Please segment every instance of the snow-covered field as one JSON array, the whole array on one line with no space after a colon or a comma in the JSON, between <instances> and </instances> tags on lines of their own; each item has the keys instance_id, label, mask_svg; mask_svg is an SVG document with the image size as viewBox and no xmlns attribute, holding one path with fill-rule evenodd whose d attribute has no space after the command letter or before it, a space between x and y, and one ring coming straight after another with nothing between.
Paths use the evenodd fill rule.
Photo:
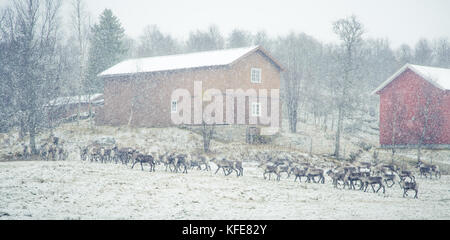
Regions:
<instances>
[{"instance_id":1,"label":"snow-covered field","mask_svg":"<svg viewBox=\"0 0 450 240\"><path fill-rule=\"evenodd\" d=\"M293 182L293 178L287 179L285 174L280 182L264 180L260 169L252 162L244 162L244 177L237 178L235 174L226 177L220 172L216 175L211 172L192 170L187 174L165 172L163 166L158 166L155 173L140 170L140 166L131 169L121 165L92 163L74 160L62 162L44 162L40 161L20 162L0 162L0 219L450 219L450 176L442 176L441 180L417 179L420 186L419 199L412 199L413 192L406 198L402 198L402 192L397 185L386 189L386 194L378 193L366 193L359 191L334 189L328 177L325 184L303 183Z\"/></svg>"},{"instance_id":2,"label":"snow-covered field","mask_svg":"<svg viewBox=\"0 0 450 240\"><path fill-rule=\"evenodd\" d=\"M225 177L221 171L214 176L215 166L212 162L213 172L192 170L187 174L178 174L164 171L164 166L157 166L156 173L148 173L148 165L143 172L138 165L133 170L122 165L91 163L80 161L78 147L87 145L99 139L113 138L120 147L133 147L150 153L159 149L197 152L202 150L201 136L190 131L176 128L130 128L100 127L90 128L88 122L84 121L79 124L74 123L63 125L54 130L55 135L65 140L64 145L70 153L68 161L55 162L37 161L4 161L1 156L10 152L21 151L17 133L0 136L0 219L256 219L450 219L450 176L444 174L440 180L416 178L420 186L419 199L412 199L413 192L406 198L402 198L402 192L397 185L386 189L386 194L378 193L366 193L359 191L334 189L328 177L325 184L303 183L294 182L292 177L288 180L284 173L281 182L263 180L262 171L255 162L244 162L244 177L237 178L235 173ZM281 144L285 147L274 145L252 146L238 142L226 143L212 141L212 151L216 153L238 153L244 151L278 151L282 149L290 151L292 146ZM310 161L316 164L323 164L324 159L315 154ZM370 161L371 153L362 154L361 161ZM43 139L49 136L49 132L43 132L37 139ZM324 137L314 135L315 143L320 143ZM296 136L287 134L287 138L300 139ZM447 159L446 154L438 158Z\"/></svg>"}]
</instances>

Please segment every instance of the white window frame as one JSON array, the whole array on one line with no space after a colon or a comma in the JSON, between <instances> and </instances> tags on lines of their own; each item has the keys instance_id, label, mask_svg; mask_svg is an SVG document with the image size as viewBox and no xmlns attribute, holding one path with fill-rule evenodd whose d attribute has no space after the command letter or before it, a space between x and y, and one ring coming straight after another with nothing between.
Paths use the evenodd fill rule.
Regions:
<instances>
[{"instance_id":1,"label":"white window frame","mask_svg":"<svg viewBox=\"0 0 450 240\"><path fill-rule=\"evenodd\" d=\"M176 100L172 100L171 103L171 112L173 113L177 113L178 111L178 101ZM174 108L175 106L175 110Z\"/></svg>"},{"instance_id":2,"label":"white window frame","mask_svg":"<svg viewBox=\"0 0 450 240\"><path fill-rule=\"evenodd\" d=\"M251 68L251 73L250 80L251 78L251 83L261 83L262 81L262 69L260 68ZM257 72L259 76L259 80L258 78L255 82L254 77L254 72Z\"/></svg>"},{"instance_id":3,"label":"white window frame","mask_svg":"<svg viewBox=\"0 0 450 240\"><path fill-rule=\"evenodd\" d=\"M260 117L261 115L261 104L257 102L253 102L252 105L252 117Z\"/></svg>"}]
</instances>

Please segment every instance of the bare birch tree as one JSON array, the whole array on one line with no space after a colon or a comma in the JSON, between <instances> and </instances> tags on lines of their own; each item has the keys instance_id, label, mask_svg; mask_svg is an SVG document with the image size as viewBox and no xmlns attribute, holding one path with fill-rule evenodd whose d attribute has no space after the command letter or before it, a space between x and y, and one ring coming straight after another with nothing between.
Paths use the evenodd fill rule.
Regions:
<instances>
[{"instance_id":1,"label":"bare birch tree","mask_svg":"<svg viewBox=\"0 0 450 240\"><path fill-rule=\"evenodd\" d=\"M85 65L87 61L87 53L89 33L89 16L85 8L84 0L72 0L72 25L77 43L78 50L77 54L78 62L78 81L77 86L78 98L77 121L78 123L80 116L80 109L81 95L83 91L83 86L85 83L85 79L86 75L85 70ZM90 96L87 97L90 99Z\"/></svg>"},{"instance_id":2,"label":"bare birch tree","mask_svg":"<svg viewBox=\"0 0 450 240\"><path fill-rule=\"evenodd\" d=\"M413 117L413 119L416 123L416 131L412 132L418 140L417 147L417 162L421 161L422 149L425 143L434 142L439 137L441 129L442 119L438 106L441 106L441 98L439 95L433 94L433 91L429 88L424 88L422 94L418 92L416 95L416 113Z\"/></svg>"},{"instance_id":3,"label":"bare birch tree","mask_svg":"<svg viewBox=\"0 0 450 240\"><path fill-rule=\"evenodd\" d=\"M33 153L37 153L35 138L38 130L46 119L43 113L43 106L59 92L59 86L62 68L58 56L58 29L59 25L58 14L61 2L57 0L14 0L11 6L4 12L7 14L6 21L0 26L1 30L2 38L8 39L8 45L16 50L10 59L11 81L14 87L14 93L13 98L17 108L16 116L20 124L21 131L29 133L29 144Z\"/></svg>"},{"instance_id":4,"label":"bare birch tree","mask_svg":"<svg viewBox=\"0 0 450 240\"><path fill-rule=\"evenodd\" d=\"M342 79L338 83L340 92L337 99L338 115L338 119L335 143L335 150L334 154L338 159L340 155L340 145L341 135L343 128L344 119L347 113L346 108L350 103L350 89L354 80L354 76L353 75L356 70L354 61L357 48L362 43L362 36L364 32L363 25L359 22L355 16L351 16L344 19L341 19L333 23L333 30L339 37L342 40L343 44L342 69Z\"/></svg>"},{"instance_id":5,"label":"bare birch tree","mask_svg":"<svg viewBox=\"0 0 450 240\"><path fill-rule=\"evenodd\" d=\"M387 119L387 123L392 135L391 138L391 162L394 163L394 158L396 151L397 140L403 129L401 124L405 119L406 109L405 104L401 102L397 93L393 93L392 100L390 104L389 110L390 114L390 118Z\"/></svg>"}]
</instances>

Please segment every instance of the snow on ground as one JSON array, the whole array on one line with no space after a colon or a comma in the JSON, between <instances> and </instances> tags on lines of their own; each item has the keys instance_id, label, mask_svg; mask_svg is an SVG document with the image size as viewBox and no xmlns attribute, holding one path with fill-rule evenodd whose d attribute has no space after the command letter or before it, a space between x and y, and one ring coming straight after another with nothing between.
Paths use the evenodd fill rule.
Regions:
<instances>
[{"instance_id":1,"label":"snow on ground","mask_svg":"<svg viewBox=\"0 0 450 240\"><path fill-rule=\"evenodd\" d=\"M192 170L187 174L165 172L163 166L158 166L155 173L148 172L148 165L143 172L138 165L133 170L123 165L105 164L77 161L53 162L32 161L26 162L0 162L0 219L450 219L450 176L442 176L441 180L417 179L420 186L419 199L412 199L413 192L406 198L402 198L402 192L397 185L386 189L386 194L378 193L365 193L361 191L334 189L328 177L324 184L293 182L293 178L287 179L285 175L280 182L263 179L261 171L254 162L244 162L244 177L237 178L235 174L226 177L220 172L216 175L211 172ZM216 167L212 164L213 172Z\"/></svg>"},{"instance_id":2,"label":"snow on ground","mask_svg":"<svg viewBox=\"0 0 450 240\"><path fill-rule=\"evenodd\" d=\"M280 182L263 179L261 169L257 168L255 162L244 162L244 177L237 178L235 174L225 177L221 171L216 175L211 172L192 170L187 174L177 174L164 171L164 166L157 166L157 173L148 173L148 165L143 173L138 165L134 169L121 165L80 162L78 148L102 139L113 138L120 147L133 147L149 152L159 149L189 151L201 151L202 145L201 136L190 131L176 128L166 128L90 127L88 120L79 123L65 124L55 129L54 134L66 141L64 145L70 153L68 162L25 161L0 162L0 219L450 219L450 176L444 176L439 180L433 180L417 178L420 185L419 199L412 199L413 192L406 198L402 198L402 192L398 186L386 189L386 194L334 189L328 177L325 184L303 183L293 182L293 178L287 179L285 174ZM284 144L283 148L273 145L250 146L239 142L227 143L213 141L212 150L217 153L237 153L248 150L266 151L291 150L292 146ZM4 154L21 148L17 133L1 136L0 153ZM307 159L322 166L324 160L317 155ZM320 142L325 138L314 134L314 144L326 144ZM38 141L49 136L48 131L38 136ZM293 141L301 136L285 134ZM366 153L362 160L370 161L370 154ZM307 132L314 131L305 127Z\"/></svg>"}]
</instances>

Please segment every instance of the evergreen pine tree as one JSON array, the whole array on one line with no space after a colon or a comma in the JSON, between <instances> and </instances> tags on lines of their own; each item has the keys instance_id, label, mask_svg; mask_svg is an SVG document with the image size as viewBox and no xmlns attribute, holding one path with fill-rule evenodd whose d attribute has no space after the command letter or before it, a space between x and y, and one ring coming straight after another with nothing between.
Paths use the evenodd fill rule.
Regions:
<instances>
[{"instance_id":1,"label":"evergreen pine tree","mask_svg":"<svg viewBox=\"0 0 450 240\"><path fill-rule=\"evenodd\" d=\"M121 61L124 57L127 51L124 41L125 37L124 30L118 18L114 15L110 9L105 9L100 17L100 22L92 27L91 47L89 52L88 67L88 73L87 82L85 86L87 92L92 93L100 91L101 93L103 90L103 83L97 76L98 74Z\"/></svg>"}]
</instances>

